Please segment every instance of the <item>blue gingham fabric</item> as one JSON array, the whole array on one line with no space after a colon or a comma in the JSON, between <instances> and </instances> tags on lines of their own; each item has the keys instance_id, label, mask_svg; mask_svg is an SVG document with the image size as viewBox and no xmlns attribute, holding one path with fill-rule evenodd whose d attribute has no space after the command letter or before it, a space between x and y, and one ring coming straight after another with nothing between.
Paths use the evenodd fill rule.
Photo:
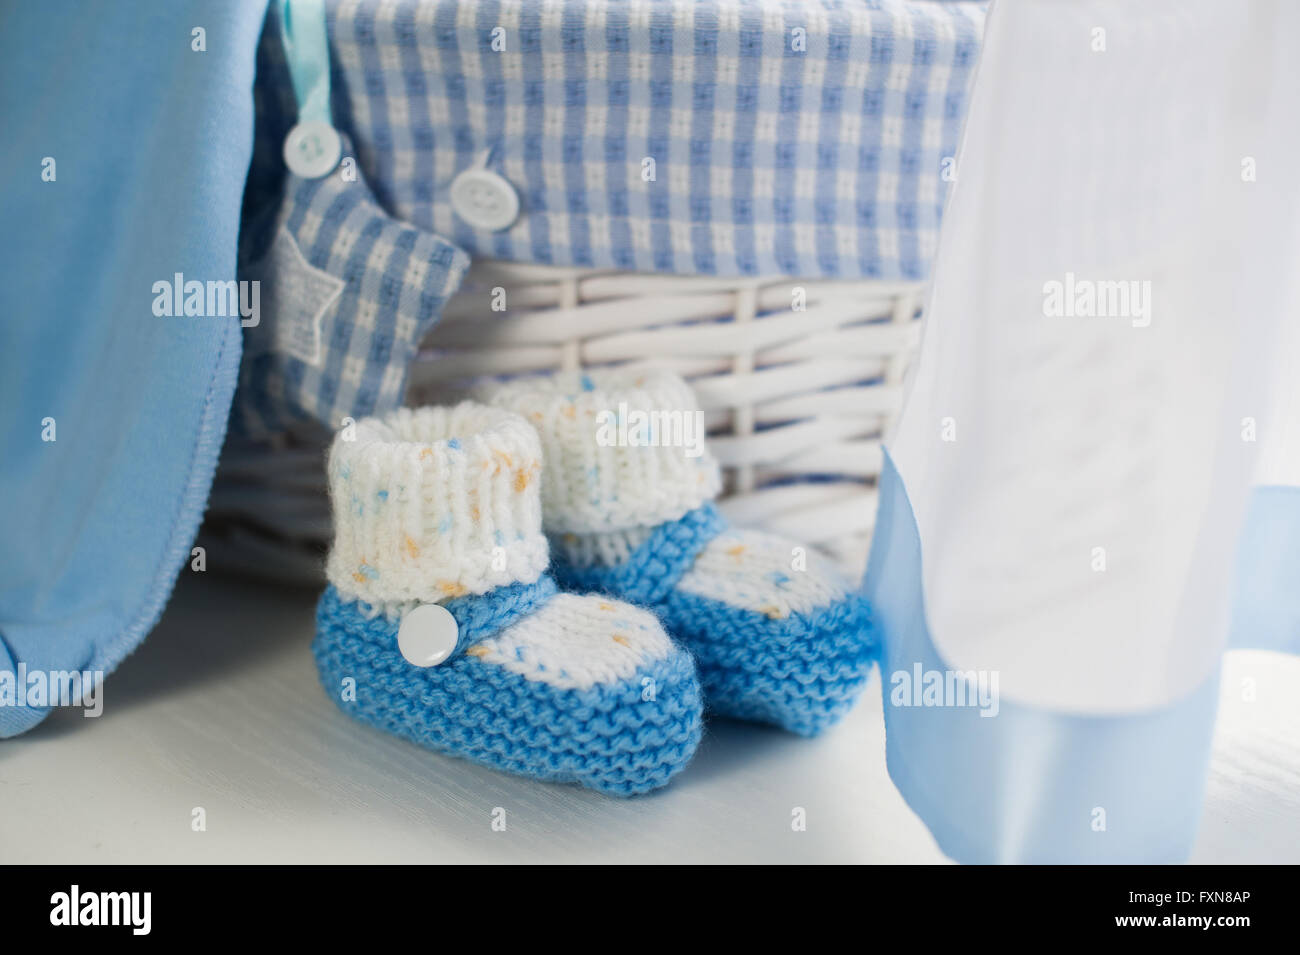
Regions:
<instances>
[{"instance_id":1,"label":"blue gingham fabric","mask_svg":"<svg viewBox=\"0 0 1300 955\"><path fill-rule=\"evenodd\" d=\"M476 257L685 274L739 274L892 279L924 279L935 248L941 212L983 27L984 4L892 0L328 0L335 120L354 136L362 164L382 205L401 219L445 237ZM474 228L454 214L447 192L453 178L487 154L489 168L515 185L523 210L514 227L495 233ZM645 159L654 159L654 182L642 178Z\"/></svg>"},{"instance_id":2,"label":"blue gingham fabric","mask_svg":"<svg viewBox=\"0 0 1300 955\"><path fill-rule=\"evenodd\" d=\"M373 216L387 215L472 256L538 263L671 273L889 279L924 279L932 257L983 25L984 4L888 0L327 0L333 120L354 141L360 171L374 192ZM274 430L277 421L308 417L336 426L340 417L384 410L398 403L413 342L386 325L377 331L345 304L336 311L319 369L302 363L300 349L316 344L314 329L260 333L269 346L247 362L237 406L237 427ZM282 47L277 4L272 4L259 55L257 87L258 141L246 193L245 220L280 201L286 176L279 149L297 111ZM509 181L520 196L521 214L513 225L498 233L474 227L454 213L448 190L457 173L483 164ZM388 259L373 256L348 259L355 281L373 289L390 283ZM312 258L327 271L342 259L316 239ZM321 204L291 179L292 202ZM460 273L452 269L439 295L453 292ZM417 320L422 332L438 315L425 308Z\"/></svg>"},{"instance_id":3,"label":"blue gingham fabric","mask_svg":"<svg viewBox=\"0 0 1300 955\"><path fill-rule=\"evenodd\" d=\"M335 172L314 181L287 174L282 199L270 214L247 216L243 228L241 278L260 282L260 316L257 324L245 329L245 350L231 416L232 431L257 439L306 425L338 428L345 417L359 418L401 405L408 370L422 337L434 323L468 267L469 255L443 238L389 217L374 199L358 169L354 151L345 135L343 157Z\"/></svg>"}]
</instances>

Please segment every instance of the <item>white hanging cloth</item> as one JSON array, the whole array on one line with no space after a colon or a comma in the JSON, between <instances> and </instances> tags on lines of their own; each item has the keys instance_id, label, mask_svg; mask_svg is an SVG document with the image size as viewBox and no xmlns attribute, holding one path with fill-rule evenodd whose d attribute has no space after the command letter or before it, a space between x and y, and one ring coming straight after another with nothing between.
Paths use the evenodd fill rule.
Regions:
<instances>
[{"instance_id":1,"label":"white hanging cloth","mask_svg":"<svg viewBox=\"0 0 1300 955\"><path fill-rule=\"evenodd\" d=\"M888 457L867 588L879 614L886 644L883 671L891 773L949 854L966 861L1175 861L1186 856L1196 829L1214 713L1218 666L1229 632L1236 553L1252 482L1300 486L1300 177L1300 60L1290 50L1300 32L1300 4L1159 1L1143 3L997 3L991 11L938 253L921 349Z\"/></svg>"}]
</instances>

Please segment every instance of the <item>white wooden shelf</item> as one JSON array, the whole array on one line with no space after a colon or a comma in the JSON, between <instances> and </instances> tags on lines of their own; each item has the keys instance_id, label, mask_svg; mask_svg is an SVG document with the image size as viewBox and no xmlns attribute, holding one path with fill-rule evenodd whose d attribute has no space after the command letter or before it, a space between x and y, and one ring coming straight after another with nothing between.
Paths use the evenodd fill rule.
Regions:
<instances>
[{"instance_id":1,"label":"white wooden shelf","mask_svg":"<svg viewBox=\"0 0 1300 955\"><path fill-rule=\"evenodd\" d=\"M94 720L59 711L26 736L0 744L0 859L6 863L169 862L737 861L934 863L946 861L922 824L903 803L886 774L878 679L851 717L823 738L808 741L763 728L716 720L691 766L660 794L633 800L612 799L571 787L535 784L434 754L356 723L337 710L319 687L310 651L315 593L208 575L186 574L160 626L106 684L104 716ZM1196 862L1300 862L1300 665L1300 661L1267 654L1232 654L1225 674L1222 709ZM807 811L807 831L791 831L793 808ZM1242 701L1241 680L1256 679L1256 702ZM193 808L206 810L206 832L191 831ZM494 808L506 809L506 832L492 831Z\"/></svg>"}]
</instances>

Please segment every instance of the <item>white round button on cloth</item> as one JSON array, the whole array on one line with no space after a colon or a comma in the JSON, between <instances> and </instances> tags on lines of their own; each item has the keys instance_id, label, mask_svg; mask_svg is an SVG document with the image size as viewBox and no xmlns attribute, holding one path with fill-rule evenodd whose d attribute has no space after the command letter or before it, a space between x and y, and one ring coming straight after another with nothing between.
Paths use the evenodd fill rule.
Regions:
<instances>
[{"instance_id":1,"label":"white round button on cloth","mask_svg":"<svg viewBox=\"0 0 1300 955\"><path fill-rule=\"evenodd\" d=\"M450 188L450 203L455 213L472 227L491 231L501 231L514 223L519 214L519 200L516 191L506 179L486 169L475 168L462 171L453 181Z\"/></svg>"},{"instance_id":2,"label":"white round button on cloth","mask_svg":"<svg viewBox=\"0 0 1300 955\"><path fill-rule=\"evenodd\" d=\"M291 172L304 179L317 179L327 175L336 167L341 157L341 140L337 132L330 124L320 121L310 121L293 126L285 140L283 150L284 159Z\"/></svg>"},{"instance_id":3,"label":"white round button on cloth","mask_svg":"<svg viewBox=\"0 0 1300 955\"><path fill-rule=\"evenodd\" d=\"M458 626L453 614L440 604L421 604L404 615L399 626L398 637L399 649L405 659L414 666L425 668L436 666L446 660L456 648L458 637Z\"/></svg>"}]
</instances>

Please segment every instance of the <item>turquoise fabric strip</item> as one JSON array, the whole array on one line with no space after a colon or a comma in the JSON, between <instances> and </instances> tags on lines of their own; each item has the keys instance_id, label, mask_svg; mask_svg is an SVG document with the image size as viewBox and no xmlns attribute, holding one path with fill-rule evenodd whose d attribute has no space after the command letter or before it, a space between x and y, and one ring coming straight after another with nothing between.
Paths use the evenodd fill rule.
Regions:
<instances>
[{"instance_id":1,"label":"turquoise fabric strip","mask_svg":"<svg viewBox=\"0 0 1300 955\"><path fill-rule=\"evenodd\" d=\"M280 0L281 20L283 27L282 42L298 106L298 123L319 121L332 125L330 101L330 65L324 0Z\"/></svg>"}]
</instances>

